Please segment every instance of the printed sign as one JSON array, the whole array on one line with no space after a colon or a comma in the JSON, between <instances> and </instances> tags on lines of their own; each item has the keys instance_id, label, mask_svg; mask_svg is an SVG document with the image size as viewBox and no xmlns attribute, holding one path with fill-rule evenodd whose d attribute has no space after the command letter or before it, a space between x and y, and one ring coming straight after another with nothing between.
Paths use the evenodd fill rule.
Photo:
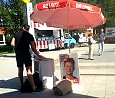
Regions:
<instances>
[{"instance_id":1,"label":"printed sign","mask_svg":"<svg viewBox=\"0 0 115 98\"><path fill-rule=\"evenodd\" d=\"M67 79L71 81L73 82L71 83L80 83L80 78L78 64L78 58L76 53L74 54L60 54L59 56L60 60L60 64L61 76L62 81L63 79Z\"/></svg>"}]
</instances>

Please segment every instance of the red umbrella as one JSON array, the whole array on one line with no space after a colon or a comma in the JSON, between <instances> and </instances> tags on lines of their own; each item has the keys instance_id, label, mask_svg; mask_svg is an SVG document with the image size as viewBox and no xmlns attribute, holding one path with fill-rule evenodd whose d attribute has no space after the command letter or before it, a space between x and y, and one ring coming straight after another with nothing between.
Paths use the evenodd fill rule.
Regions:
<instances>
[{"instance_id":1,"label":"red umbrella","mask_svg":"<svg viewBox=\"0 0 115 98\"><path fill-rule=\"evenodd\" d=\"M39 3L35 5L33 13L31 15L31 19L36 22L41 23L46 23L47 25L48 26L53 27L57 27L70 30L79 29L84 29L93 28L98 26L104 24L106 20L102 13L100 8L89 4L75 1L69 0L60 0L56 1L48 1Z\"/></svg>"},{"instance_id":2,"label":"red umbrella","mask_svg":"<svg viewBox=\"0 0 115 98\"><path fill-rule=\"evenodd\" d=\"M42 24L44 23L48 24L46 25L50 27L55 27L59 28L68 29L68 33L70 29L71 30L80 29L85 29L92 28L96 27L105 23L106 20L101 11L101 9L95 6L88 4L80 2L69 0L60 0L56 1L49 1L43 2L36 4L34 8L34 12L30 15L31 19L35 22L42 23ZM70 52L70 46L69 48L69 54Z\"/></svg>"}]
</instances>

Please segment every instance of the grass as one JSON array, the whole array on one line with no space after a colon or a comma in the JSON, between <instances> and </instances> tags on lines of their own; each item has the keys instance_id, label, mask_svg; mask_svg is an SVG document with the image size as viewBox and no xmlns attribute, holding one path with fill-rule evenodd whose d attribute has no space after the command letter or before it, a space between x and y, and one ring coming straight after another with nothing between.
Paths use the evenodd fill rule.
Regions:
<instances>
[{"instance_id":1,"label":"grass","mask_svg":"<svg viewBox=\"0 0 115 98\"><path fill-rule=\"evenodd\" d=\"M0 54L7 54L12 53L14 52L0 52Z\"/></svg>"}]
</instances>

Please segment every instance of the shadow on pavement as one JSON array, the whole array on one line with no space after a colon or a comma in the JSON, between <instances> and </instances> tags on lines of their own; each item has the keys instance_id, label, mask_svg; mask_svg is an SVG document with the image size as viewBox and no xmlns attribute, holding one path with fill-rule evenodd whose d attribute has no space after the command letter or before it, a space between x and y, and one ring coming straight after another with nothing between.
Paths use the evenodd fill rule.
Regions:
<instances>
[{"instance_id":1,"label":"shadow on pavement","mask_svg":"<svg viewBox=\"0 0 115 98\"><path fill-rule=\"evenodd\" d=\"M8 80L0 80L0 88L15 89L17 89L18 90L20 86L20 85L18 77L16 77ZM24 80L24 82L27 77L25 75Z\"/></svg>"},{"instance_id":2,"label":"shadow on pavement","mask_svg":"<svg viewBox=\"0 0 115 98\"><path fill-rule=\"evenodd\" d=\"M7 55L0 55L0 57L6 57L11 58L15 58L15 56Z\"/></svg>"},{"instance_id":3,"label":"shadow on pavement","mask_svg":"<svg viewBox=\"0 0 115 98\"><path fill-rule=\"evenodd\" d=\"M93 56L99 56L97 52L96 54L94 53L93 53ZM88 55L88 53L86 54L82 54L82 56L85 55L89 56Z\"/></svg>"},{"instance_id":4,"label":"shadow on pavement","mask_svg":"<svg viewBox=\"0 0 115 98\"><path fill-rule=\"evenodd\" d=\"M4 94L0 94L0 98L98 98L96 97L90 96L78 94L70 93L64 96L62 96L54 95L53 91L51 90L45 90L45 91L33 93L22 93L17 91L13 92L6 93Z\"/></svg>"},{"instance_id":5,"label":"shadow on pavement","mask_svg":"<svg viewBox=\"0 0 115 98\"><path fill-rule=\"evenodd\" d=\"M77 58L79 59L88 60L88 58Z\"/></svg>"},{"instance_id":6,"label":"shadow on pavement","mask_svg":"<svg viewBox=\"0 0 115 98\"><path fill-rule=\"evenodd\" d=\"M78 94L72 93L68 93L67 95L63 96L54 95L54 93L52 89L47 89L43 91L34 93L22 93L18 91L19 87L19 81L17 76L16 78L14 78L7 80L0 80L0 98L47 98L45 97L50 98L63 98L61 97L66 98L98 98L96 97L85 95ZM24 78L26 78L25 76Z\"/></svg>"}]
</instances>

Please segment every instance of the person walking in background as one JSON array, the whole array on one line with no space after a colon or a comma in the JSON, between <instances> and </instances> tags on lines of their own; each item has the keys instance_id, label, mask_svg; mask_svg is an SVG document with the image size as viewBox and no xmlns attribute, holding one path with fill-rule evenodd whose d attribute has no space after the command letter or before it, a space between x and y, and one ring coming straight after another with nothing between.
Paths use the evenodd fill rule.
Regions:
<instances>
[{"instance_id":1,"label":"person walking in background","mask_svg":"<svg viewBox=\"0 0 115 98\"><path fill-rule=\"evenodd\" d=\"M32 51L40 58L42 58L42 56L38 54L40 53L36 50L35 43L33 36L29 33L29 30L30 26L26 24L24 25L23 26L23 30L15 33L13 39L12 37L11 45L14 46L15 46L16 59L17 63L18 71L18 76L21 84L20 88L22 86L23 82L23 73L24 67L23 69L23 64L25 64L26 69L28 78L30 82L32 89L33 92L36 92L37 90L36 86L35 86L32 74L32 63L30 51L29 50L31 45L31 47Z\"/></svg>"},{"instance_id":2,"label":"person walking in background","mask_svg":"<svg viewBox=\"0 0 115 98\"><path fill-rule=\"evenodd\" d=\"M79 35L79 41L78 42L80 46L82 45L83 41L83 34L80 30Z\"/></svg>"},{"instance_id":3,"label":"person walking in background","mask_svg":"<svg viewBox=\"0 0 115 98\"><path fill-rule=\"evenodd\" d=\"M105 38L104 29L101 29L101 31L99 35L98 36L98 52L99 56L103 54L104 42Z\"/></svg>"},{"instance_id":4,"label":"person walking in background","mask_svg":"<svg viewBox=\"0 0 115 98\"><path fill-rule=\"evenodd\" d=\"M88 36L87 40L89 49L88 60L93 60L93 55L94 43L96 43L96 42L93 38L93 33L89 33ZM91 32L91 31L90 30L90 32Z\"/></svg>"},{"instance_id":5,"label":"person walking in background","mask_svg":"<svg viewBox=\"0 0 115 98\"><path fill-rule=\"evenodd\" d=\"M78 33L74 33L73 37L76 41L77 44L79 40L79 36Z\"/></svg>"}]
</instances>

